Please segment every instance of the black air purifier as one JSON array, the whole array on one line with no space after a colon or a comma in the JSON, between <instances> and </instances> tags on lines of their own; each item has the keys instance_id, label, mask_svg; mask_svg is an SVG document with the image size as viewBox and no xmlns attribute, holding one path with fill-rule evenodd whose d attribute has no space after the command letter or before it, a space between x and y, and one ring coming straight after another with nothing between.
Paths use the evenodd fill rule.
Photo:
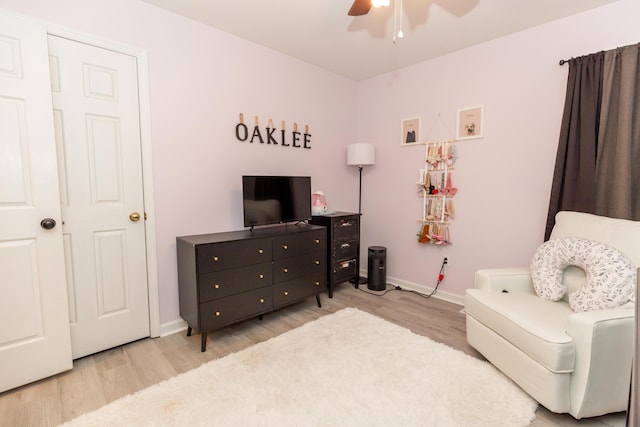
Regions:
<instances>
[{"instance_id":1,"label":"black air purifier","mask_svg":"<svg viewBox=\"0 0 640 427\"><path fill-rule=\"evenodd\" d=\"M367 285L368 289L378 291L384 291L386 288L386 248L381 246L370 246L368 249L368 268Z\"/></svg>"}]
</instances>

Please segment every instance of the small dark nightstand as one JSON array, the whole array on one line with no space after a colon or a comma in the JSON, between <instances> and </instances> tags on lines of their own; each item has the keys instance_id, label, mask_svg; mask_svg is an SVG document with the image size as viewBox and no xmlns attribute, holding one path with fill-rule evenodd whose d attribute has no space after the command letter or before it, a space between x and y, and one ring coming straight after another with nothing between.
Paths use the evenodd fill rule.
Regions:
<instances>
[{"instance_id":1,"label":"small dark nightstand","mask_svg":"<svg viewBox=\"0 0 640 427\"><path fill-rule=\"evenodd\" d=\"M343 282L353 280L357 287L359 283L359 259L360 237L360 214L347 212L336 212L331 214L315 216L312 217L311 224L324 226L327 230L327 285L329 298L332 298L334 286Z\"/></svg>"}]
</instances>

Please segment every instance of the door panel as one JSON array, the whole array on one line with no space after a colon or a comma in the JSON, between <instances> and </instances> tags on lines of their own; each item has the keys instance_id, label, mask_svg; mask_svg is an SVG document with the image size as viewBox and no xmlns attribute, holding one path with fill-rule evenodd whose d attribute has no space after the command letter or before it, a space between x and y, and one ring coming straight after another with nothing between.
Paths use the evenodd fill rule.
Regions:
<instances>
[{"instance_id":1,"label":"door panel","mask_svg":"<svg viewBox=\"0 0 640 427\"><path fill-rule=\"evenodd\" d=\"M149 336L149 322L141 156L136 58L97 47L54 36L48 36L57 148L59 155L60 188L68 269L72 272L69 288L70 315L73 359ZM135 221L129 219L130 213L138 213L142 219Z\"/></svg>"},{"instance_id":2,"label":"door panel","mask_svg":"<svg viewBox=\"0 0 640 427\"><path fill-rule=\"evenodd\" d=\"M63 252L63 241L59 200L59 190L56 172L57 168L47 56L47 41L44 27L8 14L0 14L0 392L72 368ZM40 220L50 218L58 222L56 227L46 230L40 226Z\"/></svg>"}]
</instances>

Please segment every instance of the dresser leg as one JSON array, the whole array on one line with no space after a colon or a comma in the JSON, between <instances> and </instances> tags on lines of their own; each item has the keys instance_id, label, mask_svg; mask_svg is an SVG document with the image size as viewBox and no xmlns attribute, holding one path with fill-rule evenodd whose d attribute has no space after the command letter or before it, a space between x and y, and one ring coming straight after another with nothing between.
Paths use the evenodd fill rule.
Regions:
<instances>
[{"instance_id":1,"label":"dresser leg","mask_svg":"<svg viewBox=\"0 0 640 427\"><path fill-rule=\"evenodd\" d=\"M205 352L206 350L207 334L206 332L202 332L201 335L201 352Z\"/></svg>"},{"instance_id":2,"label":"dresser leg","mask_svg":"<svg viewBox=\"0 0 640 427\"><path fill-rule=\"evenodd\" d=\"M316 295L317 306L320 308L322 307L321 303L320 296L321 295L317 294Z\"/></svg>"},{"instance_id":3,"label":"dresser leg","mask_svg":"<svg viewBox=\"0 0 640 427\"><path fill-rule=\"evenodd\" d=\"M328 288L328 292L329 298L333 298L333 289L331 285L329 283Z\"/></svg>"},{"instance_id":4,"label":"dresser leg","mask_svg":"<svg viewBox=\"0 0 640 427\"><path fill-rule=\"evenodd\" d=\"M187 332L187 336L191 336L192 332L192 328L189 326L188 325Z\"/></svg>"}]
</instances>

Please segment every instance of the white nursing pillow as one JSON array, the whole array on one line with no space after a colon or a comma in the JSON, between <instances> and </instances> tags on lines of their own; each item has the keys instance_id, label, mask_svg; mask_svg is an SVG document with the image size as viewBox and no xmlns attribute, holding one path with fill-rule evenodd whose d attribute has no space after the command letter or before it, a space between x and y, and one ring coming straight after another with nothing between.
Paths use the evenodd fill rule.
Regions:
<instances>
[{"instance_id":1,"label":"white nursing pillow","mask_svg":"<svg viewBox=\"0 0 640 427\"><path fill-rule=\"evenodd\" d=\"M564 270L569 266L576 266L582 268L586 274L586 284L575 292L569 295L569 304L572 310L579 312L620 307L633 298L636 285L636 269L631 262L623 253L612 247L603 243L577 237L563 237L545 242L536 251L533 257L530 268L534 288L537 295L546 300L557 301L561 299L566 291L566 286L562 282Z\"/></svg>"}]
</instances>

